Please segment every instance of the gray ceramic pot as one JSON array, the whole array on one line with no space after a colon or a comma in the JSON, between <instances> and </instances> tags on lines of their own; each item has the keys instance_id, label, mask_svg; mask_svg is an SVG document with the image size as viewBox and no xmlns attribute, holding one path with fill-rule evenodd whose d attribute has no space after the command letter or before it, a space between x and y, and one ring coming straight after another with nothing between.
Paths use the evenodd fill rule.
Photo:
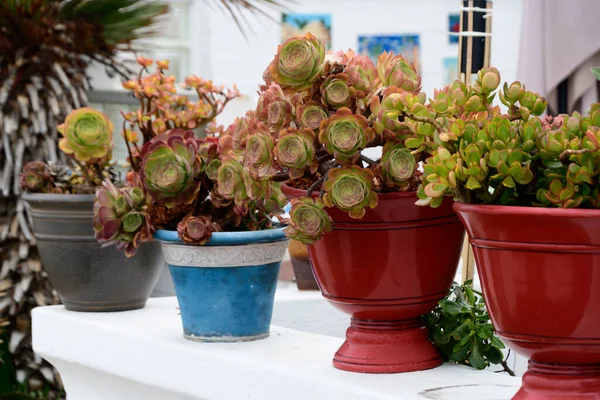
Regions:
<instances>
[{"instance_id":1,"label":"gray ceramic pot","mask_svg":"<svg viewBox=\"0 0 600 400\"><path fill-rule=\"evenodd\" d=\"M23 199L28 203L33 223L33 229L42 262L50 280L66 308L73 311L119 311L143 308L157 281L164 264L164 260L159 243L154 242L142 244L134 257L128 258L113 246L103 247L95 241L93 229L93 195L29 194L24 194Z\"/></svg>"}]
</instances>

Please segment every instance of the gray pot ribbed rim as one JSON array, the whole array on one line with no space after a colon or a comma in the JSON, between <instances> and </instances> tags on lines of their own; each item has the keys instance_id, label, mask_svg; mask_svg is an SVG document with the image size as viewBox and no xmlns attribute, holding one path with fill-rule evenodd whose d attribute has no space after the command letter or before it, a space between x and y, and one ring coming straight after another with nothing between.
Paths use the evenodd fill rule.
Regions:
<instances>
[{"instance_id":1,"label":"gray pot ribbed rim","mask_svg":"<svg viewBox=\"0 0 600 400\"><path fill-rule=\"evenodd\" d=\"M33 201L44 201L56 203L63 202L75 202L92 201L96 198L94 194L67 194L45 193L32 193L24 192L21 196L22 199L26 201L32 200Z\"/></svg>"}]
</instances>

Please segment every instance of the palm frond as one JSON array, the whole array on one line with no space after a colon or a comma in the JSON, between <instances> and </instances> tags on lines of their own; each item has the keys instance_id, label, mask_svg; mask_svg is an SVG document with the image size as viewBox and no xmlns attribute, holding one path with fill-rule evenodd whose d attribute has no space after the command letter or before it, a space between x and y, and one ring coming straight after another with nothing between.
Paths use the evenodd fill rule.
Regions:
<instances>
[{"instance_id":1,"label":"palm frond","mask_svg":"<svg viewBox=\"0 0 600 400\"><path fill-rule=\"evenodd\" d=\"M63 0L61 6L61 15L70 20L83 19L92 24L103 28L102 34L107 43L113 45L128 44L135 40L146 36L152 32L142 29L153 25L160 16L168 12L168 5L162 1L130 0Z\"/></svg>"},{"instance_id":2,"label":"palm frond","mask_svg":"<svg viewBox=\"0 0 600 400\"><path fill-rule=\"evenodd\" d=\"M249 12L254 15L267 18L276 22L267 10L284 10L288 9L288 6L297 2L294 0L204 0L211 3L215 3L227 12L231 16L242 33L246 36L246 27L252 31L252 24L246 17L245 13Z\"/></svg>"}]
</instances>

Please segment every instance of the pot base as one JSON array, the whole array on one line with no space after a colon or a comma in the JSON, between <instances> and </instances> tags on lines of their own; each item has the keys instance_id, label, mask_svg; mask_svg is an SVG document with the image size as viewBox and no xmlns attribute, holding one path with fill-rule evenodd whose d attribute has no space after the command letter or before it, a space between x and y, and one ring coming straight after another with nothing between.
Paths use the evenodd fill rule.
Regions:
<instances>
[{"instance_id":1,"label":"pot base","mask_svg":"<svg viewBox=\"0 0 600 400\"><path fill-rule=\"evenodd\" d=\"M259 340L267 338L271 334L268 332L263 334L248 336L204 336L188 335L184 334L184 338L188 340L197 342L214 343L227 343L246 342Z\"/></svg>"},{"instance_id":2,"label":"pot base","mask_svg":"<svg viewBox=\"0 0 600 400\"><path fill-rule=\"evenodd\" d=\"M70 311L89 312L112 312L136 310L139 309L144 308L146 300L131 301L125 302L74 302L61 300L65 308Z\"/></svg>"},{"instance_id":3,"label":"pot base","mask_svg":"<svg viewBox=\"0 0 600 400\"><path fill-rule=\"evenodd\" d=\"M512 400L600 400L600 364L592 365L566 365L546 364L533 361L529 361L528 371L523 375L521 388L513 398Z\"/></svg>"},{"instance_id":4,"label":"pot base","mask_svg":"<svg viewBox=\"0 0 600 400\"><path fill-rule=\"evenodd\" d=\"M441 365L443 361L438 351L428 338L428 330L423 326L420 318L402 321L371 321L352 318L351 325L346 334L346 340L334 356L333 363L334 367L345 371L367 373L396 373L417 371L431 369Z\"/></svg>"}]
</instances>

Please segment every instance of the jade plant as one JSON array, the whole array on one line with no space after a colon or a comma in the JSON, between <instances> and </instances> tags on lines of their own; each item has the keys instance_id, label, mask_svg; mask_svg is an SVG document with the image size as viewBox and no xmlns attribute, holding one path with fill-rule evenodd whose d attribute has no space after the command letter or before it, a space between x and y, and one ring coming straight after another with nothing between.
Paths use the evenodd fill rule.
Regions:
<instances>
[{"instance_id":1,"label":"jade plant","mask_svg":"<svg viewBox=\"0 0 600 400\"><path fill-rule=\"evenodd\" d=\"M526 90L519 82L505 83L499 92L500 74L495 68L481 70L474 85L468 86L457 82L437 92L426 107L430 118L434 118L437 125L430 157L424 160L422 183L418 189L419 205L440 206L444 195L452 195L457 200L465 203L570 208L600 208L600 195L598 181L600 170L600 104L593 104L588 115L579 114L538 117L545 111L546 100L538 94ZM496 95L508 111L502 112L500 106L492 104Z\"/></svg>"},{"instance_id":2,"label":"jade plant","mask_svg":"<svg viewBox=\"0 0 600 400\"><path fill-rule=\"evenodd\" d=\"M504 371L514 376L514 372L510 368L502 351L505 347L503 342L497 337L486 308L482 293L472 288L472 282L470 280L461 285L454 283L451 288L448 296L439 302L438 307L424 317L424 321L429 331L430 339L440 351L445 361L466 365L479 369L483 369L493 364L501 365Z\"/></svg>"}]
</instances>

